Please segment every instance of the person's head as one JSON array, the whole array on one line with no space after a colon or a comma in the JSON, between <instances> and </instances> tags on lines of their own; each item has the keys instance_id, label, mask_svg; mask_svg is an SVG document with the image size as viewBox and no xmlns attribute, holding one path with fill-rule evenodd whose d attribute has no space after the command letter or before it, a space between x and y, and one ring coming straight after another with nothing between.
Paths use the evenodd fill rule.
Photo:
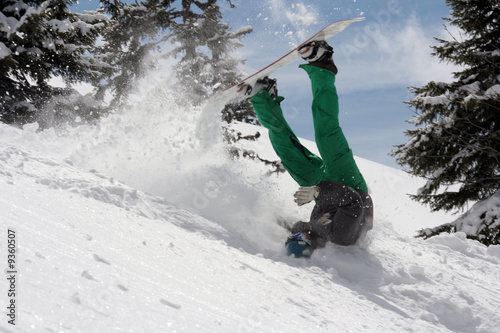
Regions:
<instances>
[{"instance_id":1,"label":"person's head","mask_svg":"<svg viewBox=\"0 0 500 333\"><path fill-rule=\"evenodd\" d=\"M285 244L286 250L288 256L292 255L296 258L304 257L305 258L310 258L312 251L310 238L309 240L304 233L298 233L291 236L289 236Z\"/></svg>"}]
</instances>

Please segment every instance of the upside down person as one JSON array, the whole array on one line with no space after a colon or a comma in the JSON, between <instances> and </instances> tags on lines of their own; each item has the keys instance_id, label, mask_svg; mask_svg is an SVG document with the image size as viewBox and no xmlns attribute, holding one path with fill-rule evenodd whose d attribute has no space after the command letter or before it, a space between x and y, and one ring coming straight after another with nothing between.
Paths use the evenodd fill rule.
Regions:
<instances>
[{"instance_id":1,"label":"upside down person","mask_svg":"<svg viewBox=\"0 0 500 333\"><path fill-rule=\"evenodd\" d=\"M308 222L297 221L291 228L292 234L286 241L287 254L297 257L309 257L315 249L323 247L328 241L340 245L353 245L373 227L373 204L364 179L356 164L351 150L339 124L339 106L335 83L337 68L332 60L333 48L324 41L314 41L299 48L298 53L309 63L298 66L306 71L311 81L313 97L312 110L315 133L315 140L321 157L312 153L302 145L284 118L280 103L285 99L277 94L276 80L267 77L258 81L253 88L247 88L243 92L250 101L262 125L269 130L270 140L284 167L300 187L294 195L296 203L300 206L315 200L315 204Z\"/></svg>"}]
</instances>

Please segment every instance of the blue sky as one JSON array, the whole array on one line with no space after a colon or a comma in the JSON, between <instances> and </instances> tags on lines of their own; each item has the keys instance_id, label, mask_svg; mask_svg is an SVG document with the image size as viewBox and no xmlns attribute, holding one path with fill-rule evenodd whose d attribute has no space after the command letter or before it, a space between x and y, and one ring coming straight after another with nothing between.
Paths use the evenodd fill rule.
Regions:
<instances>
[{"instance_id":1,"label":"blue sky","mask_svg":"<svg viewBox=\"0 0 500 333\"><path fill-rule=\"evenodd\" d=\"M371 0L322 0L311 2L276 0L232 0L236 7L232 9L222 1L221 6L224 16L223 21L230 25L231 30L250 25L255 30L243 39L244 46L237 51L240 58L247 59L242 74L249 75L272 62L331 22L348 18L365 17L364 21L355 23L328 41L335 49L334 59L339 69L336 85L339 95L341 112L340 119L341 125L355 155L383 164L400 168L388 154L395 145L408 142L403 132L413 127L405 121L413 117L413 112L404 102L413 98L407 87L421 86L430 81L452 81L452 72L460 69L445 63L440 63L436 57L432 57L430 45L436 45L434 37L449 39L449 35L443 26L446 22L441 18L450 16L444 0L422 0L418 1L398 0L377 1ZM314 132L310 110L311 100L310 84L306 74L298 66L298 62L277 71L274 76L278 81L278 93L286 98L282 106L291 126L299 137L314 140ZM78 2L77 10L98 8L98 0ZM450 28L451 33L458 37L458 32Z\"/></svg>"}]
</instances>

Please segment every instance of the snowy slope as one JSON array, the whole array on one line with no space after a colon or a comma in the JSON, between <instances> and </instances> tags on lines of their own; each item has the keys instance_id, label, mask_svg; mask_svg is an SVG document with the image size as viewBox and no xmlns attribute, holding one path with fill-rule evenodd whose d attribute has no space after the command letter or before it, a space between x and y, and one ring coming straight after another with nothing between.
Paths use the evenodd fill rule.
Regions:
<instances>
[{"instance_id":1,"label":"snowy slope","mask_svg":"<svg viewBox=\"0 0 500 333\"><path fill-rule=\"evenodd\" d=\"M27 126L23 131L0 124L0 200L1 252L7 250L8 229L16 232L16 326L10 325L5 314L0 321L0 331L7 332L424 332L497 332L500 324L499 306L500 246L487 248L458 234L438 237L425 241L413 238L414 230L451 221L457 217L431 213L408 198L405 193L415 192L422 182L399 171L358 158L375 203L375 226L361 247L328 246L316 252L310 260L287 258L282 248L287 232L273 222L279 217L291 222L307 217L312 206L297 208L291 198L296 186L288 175L266 176L263 167L249 160L229 161L219 141L208 146L196 140L195 131L201 110L186 110L175 105L167 89L161 87L153 81L138 94L136 106L103 120L98 126L82 126L56 135L55 131L35 132L36 125ZM274 155L263 131L263 139L246 146L271 159ZM6 279L2 279L0 303L5 313L8 302ZM236 129L245 132L263 130L239 124ZM7 271L5 254L0 264Z\"/></svg>"}]
</instances>

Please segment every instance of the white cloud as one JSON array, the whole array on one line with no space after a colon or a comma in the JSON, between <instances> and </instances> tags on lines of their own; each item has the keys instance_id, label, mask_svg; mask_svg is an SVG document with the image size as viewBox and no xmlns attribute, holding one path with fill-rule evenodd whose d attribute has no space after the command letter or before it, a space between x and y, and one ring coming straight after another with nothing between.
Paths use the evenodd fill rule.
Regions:
<instances>
[{"instance_id":1,"label":"white cloud","mask_svg":"<svg viewBox=\"0 0 500 333\"><path fill-rule=\"evenodd\" d=\"M373 20L362 27L356 26L349 42L340 44L336 52L338 63L344 65L344 70L349 73L347 79L356 77L356 81L347 82L348 90L381 88L404 85L421 85L431 81L443 81L448 82L453 80L452 72L460 71L460 67L442 62L436 57L431 55L432 51L430 45L437 45L434 36L443 37L443 30L442 25L437 26L424 26L416 17L411 17L400 26L390 25L383 26Z\"/></svg>"}]
</instances>

